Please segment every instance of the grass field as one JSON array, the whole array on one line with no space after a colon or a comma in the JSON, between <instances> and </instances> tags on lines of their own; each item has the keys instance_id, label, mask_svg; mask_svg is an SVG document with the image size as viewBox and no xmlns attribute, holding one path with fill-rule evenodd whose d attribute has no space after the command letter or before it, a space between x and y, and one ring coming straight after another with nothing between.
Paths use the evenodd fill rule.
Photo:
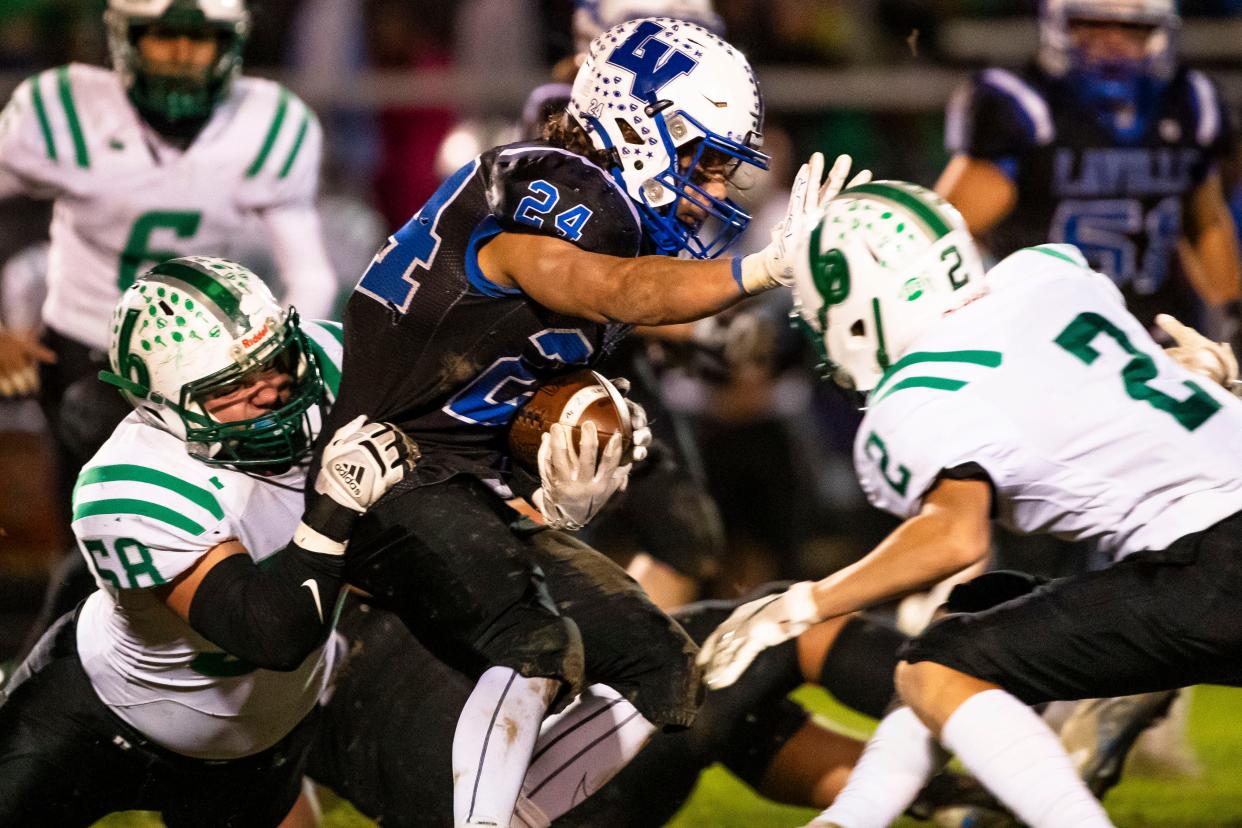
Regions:
<instances>
[{"instance_id":1,"label":"grass field","mask_svg":"<svg viewBox=\"0 0 1242 828\"><path fill-rule=\"evenodd\" d=\"M1128 777L1107 796L1106 805L1118 828L1242 828L1242 715L1242 690L1213 687L1195 687L1191 698L1190 735L1205 772L1198 780L1168 780ZM668 828L788 828L802 825L814 815L812 811L775 805L759 797L718 767L705 773L691 799ZM838 728L865 734L872 723L834 704L824 693L808 689L800 692L797 699ZM374 825L343 803L328 806L323 828L366 828ZM113 816L97 824L109 828L153 828L161 824L157 818L139 813ZM899 824L904 828L921 824L907 819Z\"/></svg>"}]
</instances>

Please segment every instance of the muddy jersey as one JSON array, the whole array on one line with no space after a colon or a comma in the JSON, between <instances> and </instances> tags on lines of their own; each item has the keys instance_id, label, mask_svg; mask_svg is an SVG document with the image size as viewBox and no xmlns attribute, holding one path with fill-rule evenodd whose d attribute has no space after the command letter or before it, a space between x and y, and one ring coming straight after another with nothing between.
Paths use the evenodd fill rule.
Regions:
<instances>
[{"instance_id":1,"label":"muddy jersey","mask_svg":"<svg viewBox=\"0 0 1242 828\"><path fill-rule=\"evenodd\" d=\"M552 235L592 252L627 257L638 255L641 238L640 222L631 201L608 174L582 157L538 141L493 148L454 173L412 219L387 241L360 280L346 307L344 367L340 394L331 419L337 425L361 414L398 425L418 443L423 456L415 473L421 482L432 482L462 470L493 478L504 457L504 432L516 411L542 380L595 363L626 332L623 326L594 322L548 310L516 288L493 284L478 266L478 251L501 232Z\"/></svg>"},{"instance_id":2,"label":"muddy jersey","mask_svg":"<svg viewBox=\"0 0 1242 828\"><path fill-rule=\"evenodd\" d=\"M994 488L996 520L1013 531L1091 542L1115 558L1146 549L1158 550L1242 510L1242 401L1171 361L1127 310L1114 284L1089 268L1077 250L1069 245L1043 245L1008 256L987 274L987 295L955 311L919 336L872 390L853 450L860 483L872 504L905 519L919 513L925 495L943 473L982 469Z\"/></svg>"},{"instance_id":3,"label":"muddy jersey","mask_svg":"<svg viewBox=\"0 0 1242 828\"><path fill-rule=\"evenodd\" d=\"M998 257L1048 241L1073 244L1081 250L1093 268L1110 276L1122 290L1133 313L1148 326L1158 311L1193 320L1197 311L1193 290L1180 273L1175 247L1183 234L1189 196L1233 145L1223 102L1211 81L1199 71L1180 68L1153 104L1137 114L1133 125L1122 135L1106 120L1109 116L1083 102L1069 84L1032 67L1019 73L993 67L979 73L950 100L946 128L947 149L995 163L1015 183L1019 199L1013 211L984 238Z\"/></svg>"}]
</instances>

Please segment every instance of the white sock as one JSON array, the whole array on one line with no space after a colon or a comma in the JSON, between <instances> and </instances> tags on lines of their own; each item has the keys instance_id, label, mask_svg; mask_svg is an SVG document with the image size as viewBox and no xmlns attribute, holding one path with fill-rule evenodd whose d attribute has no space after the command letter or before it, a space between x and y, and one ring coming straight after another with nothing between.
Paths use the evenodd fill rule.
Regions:
<instances>
[{"instance_id":1,"label":"white sock","mask_svg":"<svg viewBox=\"0 0 1242 828\"><path fill-rule=\"evenodd\" d=\"M452 756L454 787L454 823L457 827L482 825L503 827L509 825L544 714L557 683L553 679L524 677L508 667L490 667L478 680L459 717L454 737Z\"/></svg>"},{"instance_id":2,"label":"white sock","mask_svg":"<svg viewBox=\"0 0 1242 828\"><path fill-rule=\"evenodd\" d=\"M933 736L908 707L902 707L889 714L882 720L851 773L846 786L835 798L832 805L816 819L816 823L832 823L848 828L883 828L897 819L914 800L922 788L945 760Z\"/></svg>"},{"instance_id":3,"label":"white sock","mask_svg":"<svg viewBox=\"0 0 1242 828\"><path fill-rule=\"evenodd\" d=\"M1056 736L1030 708L1002 690L988 690L970 697L948 718L941 732L941 742L957 756L965 767L1024 822L1034 828L1104 828L1112 825L1102 807L1082 782Z\"/></svg>"},{"instance_id":4,"label":"white sock","mask_svg":"<svg viewBox=\"0 0 1242 828\"><path fill-rule=\"evenodd\" d=\"M609 686L597 684L588 688L562 712L546 719L540 733L522 789L523 798L534 804L550 823L600 788L641 750L656 728L631 704Z\"/></svg>"}]
</instances>

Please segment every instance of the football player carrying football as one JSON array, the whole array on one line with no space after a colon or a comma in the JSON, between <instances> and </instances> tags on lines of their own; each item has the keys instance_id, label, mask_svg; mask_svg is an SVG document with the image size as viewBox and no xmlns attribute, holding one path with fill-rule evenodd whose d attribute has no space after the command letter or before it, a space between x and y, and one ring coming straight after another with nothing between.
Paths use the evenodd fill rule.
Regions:
<instances>
[{"instance_id":1,"label":"football player carrying football","mask_svg":"<svg viewBox=\"0 0 1242 828\"><path fill-rule=\"evenodd\" d=\"M1230 316L1236 329L1242 272L1233 222L1224 198L1218 164L1232 151L1233 139L1227 110L1213 83L1202 73L1178 64L1175 45L1180 22L1174 0L1044 0L1040 14L1041 45L1037 63L1018 73L994 67L981 72L953 96L947 112L946 143L953 156L935 189L959 209L972 233L982 238L998 257L1050 240L1076 245L1094 268L1109 275L1122 290L1133 313L1149 327L1159 311L1193 322L1199 315L1198 299Z\"/></svg>"},{"instance_id":2,"label":"football player carrying football","mask_svg":"<svg viewBox=\"0 0 1242 828\"><path fill-rule=\"evenodd\" d=\"M1016 251L985 274L961 215L933 193L902 182L876 182L843 191L813 231L796 290L802 317L822 345L837 382L871 394L854 448L859 480L872 503L906 520L864 559L817 583L799 583L780 597L740 608L704 646L709 685L726 686L755 653L821 621L910 591L967 567L988 553L992 520L1017 531L1091 542L1115 562L1101 571L1056 580L983 611L950 614L902 648L895 682L906 705L884 720L841 796L818 823L849 826L886 825L899 814L940 761L937 739L1026 824L1102 826L1110 824L1053 735L1026 704L1151 692L1197 683L1242 684L1234 653L1242 639L1232 597L1239 590L1238 530L1242 517L1242 404L1163 352L1125 306L1120 291L1071 245L1051 244ZM1182 347L1201 346L1181 331Z\"/></svg>"},{"instance_id":3,"label":"football player carrying football","mask_svg":"<svg viewBox=\"0 0 1242 828\"><path fill-rule=\"evenodd\" d=\"M588 682L608 683L649 727L684 727L693 720L698 684L693 641L640 593L623 573L588 547L565 548L560 556L537 555L530 540L515 532L497 489L522 483L507 470L503 431L536 382L595 363L634 324L655 325L697 319L792 279L791 240L848 173L848 159L841 159L821 193L822 157L803 167L792 194L788 213L767 249L747 257L711 262L745 227L750 217L728 197L728 180L740 166L765 166L758 144L762 103L752 72L741 53L699 26L661 18L632 21L598 36L574 84L569 110L540 141L494 148L459 169L375 257L346 306L343 380L332 423L343 423L360 414L397 423L423 449L419 466L359 523L351 540L350 579L395 610L437 657L479 679L459 721L453 752L457 824L508 825L544 711L557 708ZM554 528L585 525L628 469L612 451L605 490L578 485L571 490L547 480L530 495ZM552 565L562 573L562 591L549 597L543 571ZM576 605L572 620L552 601Z\"/></svg>"},{"instance_id":4,"label":"football player carrying football","mask_svg":"<svg viewBox=\"0 0 1242 828\"><path fill-rule=\"evenodd\" d=\"M349 530L360 514L397 481L417 457L411 442L391 425L356 418L337 430L323 451L323 464L308 493L304 462L336 389L341 353L339 324L299 321L296 311L284 312L254 273L224 260L195 257L164 261L127 288L112 318L107 383L118 387L133 410L80 474L74 494L74 533L100 588L52 627L14 675L0 710L0 825L86 825L115 810L160 810L167 825L276 825L297 799L319 698L336 656L328 636L334 621Z\"/></svg>"}]
</instances>

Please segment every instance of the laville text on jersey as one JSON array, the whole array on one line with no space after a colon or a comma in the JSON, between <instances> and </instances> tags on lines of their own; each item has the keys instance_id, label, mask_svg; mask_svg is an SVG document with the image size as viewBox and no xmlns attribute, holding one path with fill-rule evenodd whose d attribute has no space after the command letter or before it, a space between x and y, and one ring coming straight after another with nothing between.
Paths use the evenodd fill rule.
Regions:
<instances>
[{"instance_id":1,"label":"laville text on jersey","mask_svg":"<svg viewBox=\"0 0 1242 828\"><path fill-rule=\"evenodd\" d=\"M1190 191L1192 169L1201 156L1200 149L1188 147L1168 148L1093 148L1079 149L1066 147L1057 150L1054 160L1053 193L1058 197L1137 197L1181 194Z\"/></svg>"}]
</instances>

